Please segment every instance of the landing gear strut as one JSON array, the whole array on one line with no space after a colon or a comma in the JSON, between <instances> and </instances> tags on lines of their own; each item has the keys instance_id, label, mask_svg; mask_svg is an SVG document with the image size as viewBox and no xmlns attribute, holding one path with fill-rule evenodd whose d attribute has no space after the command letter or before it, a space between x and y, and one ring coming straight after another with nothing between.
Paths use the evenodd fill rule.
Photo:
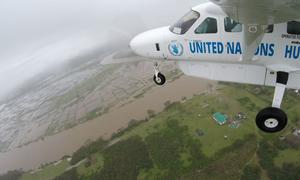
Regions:
<instances>
[{"instance_id":1,"label":"landing gear strut","mask_svg":"<svg viewBox=\"0 0 300 180\"><path fill-rule=\"evenodd\" d=\"M154 65L154 74L153 79L156 84L160 86L165 84L166 80L165 76L159 71L158 63L156 62Z\"/></svg>"},{"instance_id":2,"label":"landing gear strut","mask_svg":"<svg viewBox=\"0 0 300 180\"><path fill-rule=\"evenodd\" d=\"M288 80L289 74L286 72L277 72L277 76L275 90L272 106L264 109L259 112L256 117L256 123L259 129L260 129L265 132L272 133L278 132L285 128L287 124L288 119L286 113L282 110L280 108L284 94L285 90Z\"/></svg>"}]
</instances>

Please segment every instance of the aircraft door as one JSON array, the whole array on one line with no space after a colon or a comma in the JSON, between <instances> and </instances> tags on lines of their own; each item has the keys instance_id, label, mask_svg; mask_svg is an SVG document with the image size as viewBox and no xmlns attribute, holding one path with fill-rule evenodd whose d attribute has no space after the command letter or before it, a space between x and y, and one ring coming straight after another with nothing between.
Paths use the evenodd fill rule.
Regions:
<instances>
[{"instance_id":1,"label":"aircraft door","mask_svg":"<svg viewBox=\"0 0 300 180\"><path fill-rule=\"evenodd\" d=\"M224 48L223 59L225 61L239 61L242 59L243 33L243 25L240 23L228 17L221 17L220 20L221 31L222 43L224 44L225 50Z\"/></svg>"},{"instance_id":2,"label":"aircraft door","mask_svg":"<svg viewBox=\"0 0 300 180\"><path fill-rule=\"evenodd\" d=\"M220 55L224 49L224 47L219 43L220 41L220 35L219 18L216 16L203 16L199 21L199 22L191 32L190 36L191 38L189 44L190 52L190 58L196 60L202 59L207 60L219 60Z\"/></svg>"}]
</instances>

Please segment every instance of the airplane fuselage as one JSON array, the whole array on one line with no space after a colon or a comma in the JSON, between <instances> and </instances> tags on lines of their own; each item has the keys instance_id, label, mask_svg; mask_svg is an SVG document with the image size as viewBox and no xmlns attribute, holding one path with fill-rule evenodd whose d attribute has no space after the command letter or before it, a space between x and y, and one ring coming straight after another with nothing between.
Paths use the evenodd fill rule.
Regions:
<instances>
[{"instance_id":1,"label":"airplane fuselage","mask_svg":"<svg viewBox=\"0 0 300 180\"><path fill-rule=\"evenodd\" d=\"M231 19L217 6L211 3L206 3L196 7L176 24L172 26L164 27L142 33L133 39L130 45L136 54L145 57L165 61L178 61L179 67L188 75L210 79L214 80L275 86L275 79L274 72L280 71L289 72L291 76L288 87L298 89L300 88L300 82L297 81L300 79L300 28L296 22L283 22L279 24L269 25L265 25L263 36L256 49L252 53L255 55L245 61L245 31L255 31L255 29L248 29L249 27L241 24ZM225 72L219 75L216 70Z\"/></svg>"},{"instance_id":2,"label":"airplane fuselage","mask_svg":"<svg viewBox=\"0 0 300 180\"><path fill-rule=\"evenodd\" d=\"M177 39L168 41L162 44L164 52L162 52L166 60L176 60L197 61L201 62L206 61L212 62L243 63L243 33L241 32L232 33L226 32L221 29L217 34L192 34L181 37L178 35L170 35L169 39ZM256 50L252 59L249 63L264 65L273 70L277 70L276 66L281 64L286 68L290 68L290 71L295 71L300 70L300 35L295 35L287 34L286 30L287 24L285 23L274 25L274 29L273 33L266 33L264 36L262 41ZM182 52L178 55L174 55L170 46L173 42L182 47ZM223 27L223 21L219 21L219 27ZM225 19L225 16L215 17L219 19Z\"/></svg>"},{"instance_id":3,"label":"airplane fuselage","mask_svg":"<svg viewBox=\"0 0 300 180\"><path fill-rule=\"evenodd\" d=\"M296 1L292 2L293 8L287 1L285 6L282 1L251 1L242 0L238 1L220 0L211 0L215 3L208 3L202 4L194 8L177 22L174 25L153 30L143 33L137 36L131 41L130 45L133 51L138 55L156 60L169 61L167 60L177 61L180 69L187 75L219 81L223 81L250 84L270 86L275 86L274 96L271 107L264 108L256 115L256 124L262 131L271 133L278 132L286 127L288 119L286 114L281 108L282 101L286 88L300 89L300 22L296 21L299 16L295 7L300 7ZM153 71L155 71L153 79L157 85L162 85L166 82L166 78L159 70L156 64Z\"/></svg>"}]
</instances>

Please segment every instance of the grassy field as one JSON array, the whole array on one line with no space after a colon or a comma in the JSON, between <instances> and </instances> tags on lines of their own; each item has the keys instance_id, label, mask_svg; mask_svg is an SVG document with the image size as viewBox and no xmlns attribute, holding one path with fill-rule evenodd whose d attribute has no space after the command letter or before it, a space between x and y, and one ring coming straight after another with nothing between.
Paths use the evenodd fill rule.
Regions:
<instances>
[{"instance_id":1,"label":"grassy field","mask_svg":"<svg viewBox=\"0 0 300 180\"><path fill-rule=\"evenodd\" d=\"M113 140L118 142L111 146L118 154L115 156L110 152L104 151L89 155L88 157L90 164L83 163L77 168L77 172L81 179L92 179L93 176L98 174L98 177L109 177L109 172L115 169L106 164L107 160L112 164L119 166L124 162L128 163L131 159L117 157L122 155L122 147L119 142L123 143L124 147L129 147L136 151L140 150L138 148L134 149L134 144L139 144L148 148L143 150L144 155L148 150L154 166L147 165L148 168L140 171L138 175L137 179L167 179L171 177L181 177L184 179L205 179L209 178L220 179L228 178L233 179L247 179L247 176L254 175L263 179L268 179L268 170L263 169L260 165L260 161L257 152L259 142L263 141L273 143L281 136L290 134L291 127L298 126L300 103L298 103L300 98L291 92L287 93L283 106L289 115L290 119L289 127L282 132L272 135L263 133L256 128L255 121L255 116L259 110L271 104L273 88L258 88L254 86L231 85L221 84L218 90L209 94L204 94L196 95L191 99L187 100L183 97L181 102L173 103L167 106L164 111L153 116L142 122L138 123L119 134L115 135ZM274 163L277 167L281 167L284 163L292 163L300 165L300 150L287 148L278 151L274 157L269 157L270 161L265 163ZM23 175L22 180L31 179L52 179L56 176L64 172L68 164L65 160L57 166L50 165L34 175L27 173ZM232 128L227 124L220 126L213 120L212 115L216 112L220 112L225 113L231 120L240 112L245 113L246 119L240 122L238 128ZM133 136L142 138L130 146L126 145L126 140L131 140ZM128 154L134 153L126 149ZM215 174L216 168L220 173ZM107 170L101 174L103 168ZM115 145L120 149L114 149ZM137 155L136 160L140 158ZM109 152L112 157L108 156Z\"/></svg>"},{"instance_id":2,"label":"grassy field","mask_svg":"<svg viewBox=\"0 0 300 180\"><path fill-rule=\"evenodd\" d=\"M168 119L174 119L179 121L182 125L186 125L189 129L190 134L201 141L203 153L210 157L214 155L214 153L225 147L229 146L238 139L242 138L246 135L257 131L254 121L256 110L251 111L247 110L247 106L253 102L248 102L243 105L237 100L242 97L247 97L261 106L267 104L250 93L243 91L239 92L235 92L237 90L233 87L221 88L218 92L209 95L205 94L195 96L193 99L172 106L172 108L168 108L157 116L153 118L147 123L143 124L136 128L125 134L124 138L136 135L143 137L163 126L164 122ZM240 127L236 129L231 128L227 125L220 126L212 118L213 113L221 111L226 114L231 118L240 112L244 112L248 118L245 121L241 123ZM197 136L196 132L198 129L204 132L204 136ZM233 91L236 96L232 96ZM224 139L224 135L229 138Z\"/></svg>"},{"instance_id":3,"label":"grassy field","mask_svg":"<svg viewBox=\"0 0 300 180\"><path fill-rule=\"evenodd\" d=\"M300 164L300 153L299 149L285 149L287 150L280 151L278 156L275 158L274 162L277 166L281 166L285 163L295 163Z\"/></svg>"},{"instance_id":4,"label":"grassy field","mask_svg":"<svg viewBox=\"0 0 300 180\"><path fill-rule=\"evenodd\" d=\"M50 165L46 167L40 171L37 172L33 174L29 173L25 173L21 178L21 180L48 180L52 179L61 174L62 174L69 165L69 163L65 160L63 161L57 165Z\"/></svg>"},{"instance_id":5,"label":"grassy field","mask_svg":"<svg viewBox=\"0 0 300 180\"><path fill-rule=\"evenodd\" d=\"M91 163L90 166L86 166L86 165L87 164L83 163L77 168L78 174L84 178L85 177L89 177L91 176L98 171L98 170L102 168L104 164L104 160L102 155L100 153L96 153L96 154L91 155L90 159Z\"/></svg>"}]
</instances>

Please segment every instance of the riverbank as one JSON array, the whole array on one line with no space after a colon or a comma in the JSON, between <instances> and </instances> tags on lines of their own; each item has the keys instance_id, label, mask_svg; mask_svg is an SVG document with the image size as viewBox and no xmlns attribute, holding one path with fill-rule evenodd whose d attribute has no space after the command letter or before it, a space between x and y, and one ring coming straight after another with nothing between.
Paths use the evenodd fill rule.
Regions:
<instances>
[{"instance_id":1,"label":"riverbank","mask_svg":"<svg viewBox=\"0 0 300 180\"><path fill-rule=\"evenodd\" d=\"M210 81L189 77L183 76L178 79L162 87L154 87L142 96L131 103L112 109L106 114L102 115L102 116L55 135L46 138L42 141L35 142L26 146L9 151L9 152L0 154L0 173L2 173L9 170L22 168L24 170L28 170L38 168L41 164L55 161L66 155L70 155L84 144L87 140L94 140L100 137L109 138L112 134L120 129L127 127L128 122L134 119L138 120L143 119L148 116L148 110L152 110L156 112L162 111L165 107L164 103L168 101L172 102L181 100L184 97L192 97L193 95L209 91L214 84Z\"/></svg>"}]
</instances>

